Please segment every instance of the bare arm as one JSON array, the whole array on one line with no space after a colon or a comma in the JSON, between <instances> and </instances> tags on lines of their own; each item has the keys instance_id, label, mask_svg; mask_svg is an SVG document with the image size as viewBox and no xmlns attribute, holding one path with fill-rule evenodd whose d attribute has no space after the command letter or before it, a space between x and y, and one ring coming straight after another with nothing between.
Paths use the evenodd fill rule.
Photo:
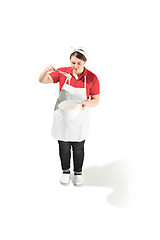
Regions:
<instances>
[{"instance_id":1,"label":"bare arm","mask_svg":"<svg viewBox=\"0 0 160 240\"><path fill-rule=\"evenodd\" d=\"M90 107L94 107L98 105L99 101L99 94L97 95L93 95L91 96L91 100L89 101L83 101L81 102L82 106L82 109L85 109L87 107L85 106Z\"/></svg>"},{"instance_id":2,"label":"bare arm","mask_svg":"<svg viewBox=\"0 0 160 240\"><path fill-rule=\"evenodd\" d=\"M53 83L53 79L51 78L49 74L50 72L55 70L55 67L51 65L49 66L40 74L39 78L39 82L46 84L49 83Z\"/></svg>"}]
</instances>

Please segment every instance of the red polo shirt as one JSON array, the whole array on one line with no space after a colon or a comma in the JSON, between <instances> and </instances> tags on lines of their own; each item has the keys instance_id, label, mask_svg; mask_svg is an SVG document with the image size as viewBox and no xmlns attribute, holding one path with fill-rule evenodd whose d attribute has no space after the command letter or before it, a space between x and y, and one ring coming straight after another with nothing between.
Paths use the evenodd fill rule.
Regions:
<instances>
[{"instance_id":1,"label":"red polo shirt","mask_svg":"<svg viewBox=\"0 0 160 240\"><path fill-rule=\"evenodd\" d=\"M84 88L84 76L86 76L86 87L87 97L89 100L89 96L92 95L98 95L100 92L100 88L99 81L96 75L90 71L85 68L84 69L83 73L82 73L77 80L72 74L72 68L70 67L64 67L62 68L58 68L58 70L68 73L69 73L73 76L72 77L70 81L71 86L75 87L76 88ZM63 75L57 72L51 72L49 75L52 77L53 81L53 83L55 83L59 82L59 90L60 92L66 80L66 77ZM69 84L68 81L67 84Z\"/></svg>"}]
</instances>

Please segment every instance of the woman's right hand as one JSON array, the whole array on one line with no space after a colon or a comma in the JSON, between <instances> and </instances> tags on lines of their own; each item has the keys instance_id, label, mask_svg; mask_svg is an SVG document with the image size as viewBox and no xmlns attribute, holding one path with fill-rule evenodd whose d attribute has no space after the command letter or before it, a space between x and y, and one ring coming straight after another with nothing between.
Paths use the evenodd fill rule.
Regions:
<instances>
[{"instance_id":1,"label":"woman's right hand","mask_svg":"<svg viewBox=\"0 0 160 240\"><path fill-rule=\"evenodd\" d=\"M49 73L54 71L57 69L52 65L49 66L44 70L43 71L40 75L39 80L39 82L44 83L53 83L53 81L51 77L50 78Z\"/></svg>"},{"instance_id":2,"label":"woman's right hand","mask_svg":"<svg viewBox=\"0 0 160 240\"><path fill-rule=\"evenodd\" d=\"M49 65L46 69L46 72L52 72L56 70L56 69L53 65Z\"/></svg>"}]
</instances>

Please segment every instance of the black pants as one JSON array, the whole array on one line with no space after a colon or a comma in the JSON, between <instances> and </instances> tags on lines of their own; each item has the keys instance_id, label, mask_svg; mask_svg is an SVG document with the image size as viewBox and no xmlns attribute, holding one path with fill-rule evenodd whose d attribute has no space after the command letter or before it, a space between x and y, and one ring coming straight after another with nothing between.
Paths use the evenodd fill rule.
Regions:
<instances>
[{"instance_id":1,"label":"black pants","mask_svg":"<svg viewBox=\"0 0 160 240\"><path fill-rule=\"evenodd\" d=\"M76 175L77 172L77 174L82 172L82 168L84 159L84 146L85 140L81 142L70 142L58 141L59 145L59 152L61 163L62 169L64 172L70 169L71 150L71 146L72 147L73 153L73 164L74 168L73 170Z\"/></svg>"}]
</instances>

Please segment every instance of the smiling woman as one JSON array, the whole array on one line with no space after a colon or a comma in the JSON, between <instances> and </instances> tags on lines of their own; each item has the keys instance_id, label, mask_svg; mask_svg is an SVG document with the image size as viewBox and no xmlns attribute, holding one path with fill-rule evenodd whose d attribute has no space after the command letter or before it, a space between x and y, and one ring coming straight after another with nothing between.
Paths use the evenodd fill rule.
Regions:
<instances>
[{"instance_id":1,"label":"smiling woman","mask_svg":"<svg viewBox=\"0 0 160 240\"><path fill-rule=\"evenodd\" d=\"M63 171L60 181L62 184L67 185L69 184L70 176L70 168L71 146L73 150L74 176L73 182L77 187L83 183L82 173L82 169L84 157L84 146L85 140L88 136L89 124L89 107L94 107L98 105L99 101L99 95L100 91L99 82L97 76L93 73L85 68L85 64L87 60L86 54L84 50L80 48L73 50L70 55L70 63L71 67L59 68L57 71L53 65L48 67L42 72L40 76L39 81L43 83L55 83L59 82L60 90L59 96L55 105L54 114L54 118L52 130L52 137L58 140L59 146L59 151L62 169ZM65 119L61 113L59 108L59 104L67 100L77 100L82 104L82 109L79 114L75 119L69 120ZM61 74L62 72L67 74Z\"/></svg>"}]
</instances>

